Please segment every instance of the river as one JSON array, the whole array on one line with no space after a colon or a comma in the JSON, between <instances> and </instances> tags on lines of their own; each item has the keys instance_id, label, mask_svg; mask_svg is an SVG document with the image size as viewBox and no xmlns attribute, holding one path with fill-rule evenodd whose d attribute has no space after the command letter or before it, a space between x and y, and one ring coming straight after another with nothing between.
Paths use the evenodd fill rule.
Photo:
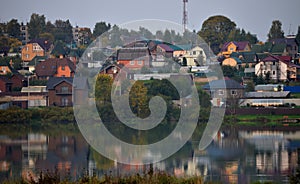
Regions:
<instances>
[{"instance_id":1,"label":"river","mask_svg":"<svg viewBox=\"0 0 300 184\"><path fill-rule=\"evenodd\" d=\"M197 150L196 146L199 140L191 140L177 153L169 158L161 162L153 164L154 170L166 171L179 177L186 176L201 175L205 181L221 181L224 183L250 183L256 181L277 181L281 183L288 183L288 174L294 172L299 165L300 161L300 131L296 130L282 130L266 129L262 130L248 129L239 129L227 128L220 131L214 140L205 151L201 151ZM125 165L106 159L91 148L79 132L66 132L62 129L59 133L54 134L46 131L31 131L11 134L10 132L0 134L0 182L6 179L21 178L37 178L40 172L55 171L61 174L62 177L68 177L75 180L83 176L83 174L102 176L105 174L117 175L125 175L140 172L140 173L147 172L151 166L145 166Z\"/></svg>"}]
</instances>

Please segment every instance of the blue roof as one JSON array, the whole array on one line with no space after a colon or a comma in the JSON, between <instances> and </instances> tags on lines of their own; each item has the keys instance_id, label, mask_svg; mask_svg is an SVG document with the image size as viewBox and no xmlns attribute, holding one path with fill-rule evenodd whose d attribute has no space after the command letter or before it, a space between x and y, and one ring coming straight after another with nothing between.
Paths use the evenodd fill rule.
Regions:
<instances>
[{"instance_id":1,"label":"blue roof","mask_svg":"<svg viewBox=\"0 0 300 184\"><path fill-rule=\"evenodd\" d=\"M290 91L292 93L300 93L300 86L284 86L283 89L285 91Z\"/></svg>"}]
</instances>

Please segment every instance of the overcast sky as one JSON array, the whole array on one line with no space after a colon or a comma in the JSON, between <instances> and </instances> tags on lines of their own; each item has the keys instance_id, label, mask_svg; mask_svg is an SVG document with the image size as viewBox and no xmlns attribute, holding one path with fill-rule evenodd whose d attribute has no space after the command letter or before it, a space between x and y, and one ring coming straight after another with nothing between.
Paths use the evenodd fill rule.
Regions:
<instances>
[{"instance_id":1,"label":"overcast sky","mask_svg":"<svg viewBox=\"0 0 300 184\"><path fill-rule=\"evenodd\" d=\"M0 22L6 22L14 18L24 22L29 21L32 13L44 14L49 21L53 22L57 19L69 19L73 26L77 25L89 27L93 29L96 22L104 21L113 24L120 24L134 20L147 19L158 19L167 20L181 24L182 22L182 13L183 5L182 0L109 0L105 1L101 0L86 0L82 1L76 0L0 0L1 4L0 9ZM198 31L201 27L202 23L209 17L215 15L222 15L226 16L236 23L238 27L257 35L260 41L265 41L269 30L271 26L272 21L276 19L282 22L285 34L297 34L298 25L300 25L300 0L231 0L227 1L215 0L189 0L187 7L188 11L188 28Z\"/></svg>"}]
</instances>

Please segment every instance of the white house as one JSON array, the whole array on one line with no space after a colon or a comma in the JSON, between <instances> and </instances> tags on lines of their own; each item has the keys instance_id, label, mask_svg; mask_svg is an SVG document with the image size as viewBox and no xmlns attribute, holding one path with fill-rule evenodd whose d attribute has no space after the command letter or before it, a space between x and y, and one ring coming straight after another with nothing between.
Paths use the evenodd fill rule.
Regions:
<instances>
[{"instance_id":1,"label":"white house","mask_svg":"<svg viewBox=\"0 0 300 184\"><path fill-rule=\"evenodd\" d=\"M185 60L187 65L188 66L194 66L205 65L206 63L206 55L202 47L197 46L186 52L187 53L183 55L179 58L182 64Z\"/></svg>"}]
</instances>

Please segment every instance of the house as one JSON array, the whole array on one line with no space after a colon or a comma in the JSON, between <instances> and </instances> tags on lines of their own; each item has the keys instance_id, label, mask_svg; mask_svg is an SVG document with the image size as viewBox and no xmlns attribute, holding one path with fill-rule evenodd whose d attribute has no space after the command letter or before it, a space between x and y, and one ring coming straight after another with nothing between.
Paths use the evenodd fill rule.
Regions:
<instances>
[{"instance_id":1,"label":"house","mask_svg":"<svg viewBox=\"0 0 300 184\"><path fill-rule=\"evenodd\" d=\"M225 42L221 49L221 51L222 55L225 56L225 57L230 55L231 53L236 52L250 52L251 50L251 46L249 42L247 41L241 41L239 42L233 41L229 42Z\"/></svg>"},{"instance_id":2,"label":"house","mask_svg":"<svg viewBox=\"0 0 300 184\"><path fill-rule=\"evenodd\" d=\"M48 90L48 102L49 106L72 106L72 91L73 77L50 77L47 83L46 89Z\"/></svg>"},{"instance_id":3,"label":"house","mask_svg":"<svg viewBox=\"0 0 300 184\"><path fill-rule=\"evenodd\" d=\"M271 54L271 55L282 56L287 56L288 54L286 47L286 44L284 43L267 42L263 44L255 44L251 45L252 51L256 53L258 61L260 61L266 58Z\"/></svg>"},{"instance_id":4,"label":"house","mask_svg":"<svg viewBox=\"0 0 300 184\"><path fill-rule=\"evenodd\" d=\"M300 71L300 66L295 64L291 62L291 57L289 56L279 56L271 55L261 61L257 64L255 66L255 74L258 76L262 75L264 77L269 77L270 80L279 81L288 81L292 80L295 81L299 79L300 78L296 78L299 77Z\"/></svg>"},{"instance_id":5,"label":"house","mask_svg":"<svg viewBox=\"0 0 300 184\"><path fill-rule=\"evenodd\" d=\"M21 56L22 60L26 62L30 62L35 56L49 56L51 51L53 47L53 44L49 41L48 40L39 38L40 39L35 39L31 40L22 48L21 52Z\"/></svg>"},{"instance_id":6,"label":"house","mask_svg":"<svg viewBox=\"0 0 300 184\"><path fill-rule=\"evenodd\" d=\"M214 80L210 82L203 86L203 88L206 92L210 94L212 101L213 106L221 106L225 105L226 100L228 105L229 103L230 105L230 101L235 99L236 100L237 100L244 97L244 94L245 90L244 86L234 80L233 80L229 78L224 78L224 80Z\"/></svg>"},{"instance_id":7,"label":"house","mask_svg":"<svg viewBox=\"0 0 300 184\"><path fill-rule=\"evenodd\" d=\"M116 64L113 64L109 65L101 69L99 73L102 74L106 74L113 78L115 80L118 75L120 74L121 70L124 67L121 65ZM124 70L126 70L125 67L122 71L122 76L118 76L121 77L123 77L123 79L127 78L127 71Z\"/></svg>"},{"instance_id":8,"label":"house","mask_svg":"<svg viewBox=\"0 0 300 184\"><path fill-rule=\"evenodd\" d=\"M10 73L14 73L13 72L12 70L13 70L10 64L11 63L4 62L0 62L0 75L6 75Z\"/></svg>"},{"instance_id":9,"label":"house","mask_svg":"<svg viewBox=\"0 0 300 184\"><path fill-rule=\"evenodd\" d=\"M241 67L242 62L239 58L235 57L228 57L230 58L225 58L222 62L223 67L224 65L234 67L239 68L240 65Z\"/></svg>"},{"instance_id":10,"label":"house","mask_svg":"<svg viewBox=\"0 0 300 184\"><path fill-rule=\"evenodd\" d=\"M157 55L157 59L162 58L162 59L166 58L170 58L174 56L173 55L174 50L171 46L170 44L160 43L162 44L158 44L156 49L157 49L156 53Z\"/></svg>"},{"instance_id":11,"label":"house","mask_svg":"<svg viewBox=\"0 0 300 184\"><path fill-rule=\"evenodd\" d=\"M293 58L293 59L298 57L298 52L299 46L296 40L296 36L288 36L284 38L273 39L269 41L272 43L277 44L282 44L286 46L286 52L289 53L287 54Z\"/></svg>"},{"instance_id":12,"label":"house","mask_svg":"<svg viewBox=\"0 0 300 184\"><path fill-rule=\"evenodd\" d=\"M184 45L177 45L175 46L181 49L175 49L173 53L173 57L176 58L178 58L186 54L187 52L188 51L192 49L192 44L188 44Z\"/></svg>"},{"instance_id":13,"label":"house","mask_svg":"<svg viewBox=\"0 0 300 184\"><path fill-rule=\"evenodd\" d=\"M123 65L130 69L140 69L144 66L148 66L149 68L150 64L151 56L148 47L131 47L127 48L122 48L117 51L117 63L121 65Z\"/></svg>"},{"instance_id":14,"label":"house","mask_svg":"<svg viewBox=\"0 0 300 184\"><path fill-rule=\"evenodd\" d=\"M89 87L88 83L87 78L83 77L75 77L77 78L69 77L52 77L47 81L47 85L46 88L48 91L48 105L51 106L60 106L62 107L75 105L86 104L86 102L88 98L88 91Z\"/></svg>"},{"instance_id":15,"label":"house","mask_svg":"<svg viewBox=\"0 0 300 184\"><path fill-rule=\"evenodd\" d=\"M11 79L7 76L0 76L0 90L1 94L3 92L11 92L12 90L12 83Z\"/></svg>"},{"instance_id":16,"label":"house","mask_svg":"<svg viewBox=\"0 0 300 184\"><path fill-rule=\"evenodd\" d=\"M20 26L20 33L21 33L20 37L22 44L22 45L26 45L29 41L29 39L28 26L26 25L22 22Z\"/></svg>"},{"instance_id":17,"label":"house","mask_svg":"<svg viewBox=\"0 0 300 184\"><path fill-rule=\"evenodd\" d=\"M25 77L20 74L17 73L10 76L6 75L0 76L0 92L5 92L20 91L22 87L26 86L27 85L27 81L26 81Z\"/></svg>"},{"instance_id":18,"label":"house","mask_svg":"<svg viewBox=\"0 0 300 184\"><path fill-rule=\"evenodd\" d=\"M206 63L206 55L203 49L199 46L195 46L190 50L185 53L187 54L185 54L180 57L180 61L183 65L190 66L196 66L205 65Z\"/></svg>"},{"instance_id":19,"label":"house","mask_svg":"<svg viewBox=\"0 0 300 184\"><path fill-rule=\"evenodd\" d=\"M45 61L46 59L46 57L44 56L36 56L27 64L28 70L30 73L35 73L35 69L36 65L40 63L41 61Z\"/></svg>"},{"instance_id":20,"label":"house","mask_svg":"<svg viewBox=\"0 0 300 184\"><path fill-rule=\"evenodd\" d=\"M70 59L66 58L50 58L43 61L42 61L36 65L36 70L35 68L36 76L40 79L47 79L50 77L73 77L75 72L75 65Z\"/></svg>"}]
</instances>

